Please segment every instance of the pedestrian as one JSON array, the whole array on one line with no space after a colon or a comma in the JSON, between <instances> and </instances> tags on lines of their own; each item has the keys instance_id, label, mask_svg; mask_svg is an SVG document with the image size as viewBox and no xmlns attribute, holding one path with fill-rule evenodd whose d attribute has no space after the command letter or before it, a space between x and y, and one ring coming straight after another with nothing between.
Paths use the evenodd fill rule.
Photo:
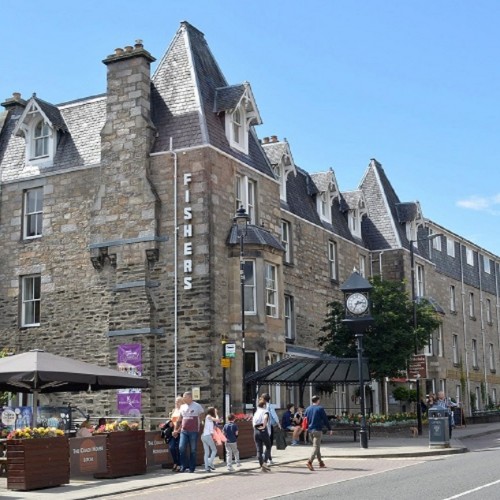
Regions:
<instances>
[{"instance_id":1,"label":"pedestrian","mask_svg":"<svg viewBox=\"0 0 500 500\"><path fill-rule=\"evenodd\" d=\"M303 417L304 407L299 405L297 411L294 415L292 419L292 423L294 426L294 431L291 439L299 445L302 433L304 433L303 438L305 444L307 441L307 437L302 426L303 421ZM293 441L292 444L293 446Z\"/></svg>"},{"instance_id":2,"label":"pedestrian","mask_svg":"<svg viewBox=\"0 0 500 500\"><path fill-rule=\"evenodd\" d=\"M175 430L180 432L180 440L179 447L181 466L179 472L194 472L196 468L196 460L197 444L200 431L200 426L201 418L204 413L204 408L199 404L193 400L192 393L188 391L183 394L183 398L184 402L181 406L179 412L179 418L177 421ZM189 458L186 452L189 446Z\"/></svg>"},{"instance_id":3,"label":"pedestrian","mask_svg":"<svg viewBox=\"0 0 500 500\"><path fill-rule=\"evenodd\" d=\"M254 429L254 439L256 446L258 459L262 472L269 472L270 470L268 464L270 460L270 452L271 446L268 428L269 414L266 401L262 396L258 402L256 411L253 417L252 422Z\"/></svg>"},{"instance_id":4,"label":"pedestrian","mask_svg":"<svg viewBox=\"0 0 500 500\"><path fill-rule=\"evenodd\" d=\"M86 420L81 423L79 428L77 432L76 433L76 437L79 438L87 437L91 437L93 429L89 421L87 420Z\"/></svg>"},{"instance_id":5,"label":"pedestrian","mask_svg":"<svg viewBox=\"0 0 500 500\"><path fill-rule=\"evenodd\" d=\"M269 449L267 465L274 465L272 458L272 448L274 440L274 427L276 426L281 429L280 421L275 409L275 405L271 403L271 398L269 393L263 393L262 396L266 403L266 409L269 414L268 425L267 423L269 438Z\"/></svg>"},{"instance_id":6,"label":"pedestrian","mask_svg":"<svg viewBox=\"0 0 500 500\"><path fill-rule=\"evenodd\" d=\"M311 400L312 404L305 409L304 416L306 419L307 417L308 427L307 431L312 438L313 448L310 458L306 464L310 471L314 471L313 462L316 457L320 468L325 468L326 466L322 459L321 452L321 441L324 426L329 430L329 435L332 435L332 432L329 420L324 409L320 404L320 396L314 395Z\"/></svg>"},{"instance_id":7,"label":"pedestrian","mask_svg":"<svg viewBox=\"0 0 500 500\"><path fill-rule=\"evenodd\" d=\"M458 406L454 403L446 399L444 391L439 391L437 395L437 400L435 403L435 407L448 410L448 416L449 438L451 439L452 435L453 421L453 413L451 407Z\"/></svg>"},{"instance_id":8,"label":"pedestrian","mask_svg":"<svg viewBox=\"0 0 500 500\"><path fill-rule=\"evenodd\" d=\"M169 441L168 440L169 451L171 455L173 463L172 471L177 472L181 469L180 450L179 452L180 440L180 432L177 427L177 423L180 417L180 409L184 401L183 396L177 396L174 405L174 409L170 413L170 420L174 428L171 437Z\"/></svg>"},{"instance_id":9,"label":"pedestrian","mask_svg":"<svg viewBox=\"0 0 500 500\"><path fill-rule=\"evenodd\" d=\"M204 449L204 460L205 472L211 472L215 470L214 461L217 455L217 450L216 445L212 436L215 427L220 421L215 407L208 407L206 414L205 421L201 439Z\"/></svg>"},{"instance_id":10,"label":"pedestrian","mask_svg":"<svg viewBox=\"0 0 500 500\"><path fill-rule=\"evenodd\" d=\"M237 441L239 430L237 425L235 422L235 415L231 412L227 417L228 422L224 425L223 429L223 433L227 440L225 444L227 469L230 471L234 471L234 468L232 466L234 458L237 467L241 467L239 455L239 451L237 445Z\"/></svg>"}]
</instances>

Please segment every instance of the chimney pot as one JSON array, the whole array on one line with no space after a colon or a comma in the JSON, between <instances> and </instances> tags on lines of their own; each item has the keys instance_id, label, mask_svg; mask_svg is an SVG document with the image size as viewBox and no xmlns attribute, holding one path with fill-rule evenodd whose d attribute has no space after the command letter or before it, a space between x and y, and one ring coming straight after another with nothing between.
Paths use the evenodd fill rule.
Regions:
<instances>
[{"instance_id":1,"label":"chimney pot","mask_svg":"<svg viewBox=\"0 0 500 500\"><path fill-rule=\"evenodd\" d=\"M263 139L263 143L265 144L269 143L269 137L264 137Z\"/></svg>"},{"instance_id":2,"label":"chimney pot","mask_svg":"<svg viewBox=\"0 0 500 500\"><path fill-rule=\"evenodd\" d=\"M276 135L272 135L271 138L271 142L278 142L277 136Z\"/></svg>"},{"instance_id":3,"label":"chimney pot","mask_svg":"<svg viewBox=\"0 0 500 500\"><path fill-rule=\"evenodd\" d=\"M141 39L137 39L135 42L135 49L142 49L143 47L143 41Z\"/></svg>"},{"instance_id":4,"label":"chimney pot","mask_svg":"<svg viewBox=\"0 0 500 500\"><path fill-rule=\"evenodd\" d=\"M21 98L21 93L17 92L15 92L11 95L13 95L13 98L15 101L19 101Z\"/></svg>"},{"instance_id":5,"label":"chimney pot","mask_svg":"<svg viewBox=\"0 0 500 500\"><path fill-rule=\"evenodd\" d=\"M133 47L131 46L125 46L124 48L126 53L129 53L133 51Z\"/></svg>"},{"instance_id":6,"label":"chimney pot","mask_svg":"<svg viewBox=\"0 0 500 500\"><path fill-rule=\"evenodd\" d=\"M115 55L117 55L118 56L123 55L124 51L122 48L116 48L115 51Z\"/></svg>"}]
</instances>

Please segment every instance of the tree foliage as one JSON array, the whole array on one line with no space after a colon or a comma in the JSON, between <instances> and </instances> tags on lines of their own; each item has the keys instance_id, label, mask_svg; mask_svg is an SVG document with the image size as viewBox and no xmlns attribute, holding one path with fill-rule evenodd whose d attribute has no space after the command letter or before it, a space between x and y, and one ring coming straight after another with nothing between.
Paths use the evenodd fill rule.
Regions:
<instances>
[{"instance_id":1,"label":"tree foliage","mask_svg":"<svg viewBox=\"0 0 500 500\"><path fill-rule=\"evenodd\" d=\"M441 322L429 301L421 299L416 304L417 328L413 324L413 303L405 290L404 283L384 280L377 276L370 279L373 288L370 293L371 311L374 322L368 329L363 338L363 356L368 359L372 378L380 380L384 377L400 377L401 371L406 370L408 361L416 348L420 351L428 342L432 332L436 330ZM319 340L319 344L326 353L342 358L357 357L355 337L342 322L345 316L344 303L334 301L329 304L329 311L322 330L323 334Z\"/></svg>"}]
</instances>

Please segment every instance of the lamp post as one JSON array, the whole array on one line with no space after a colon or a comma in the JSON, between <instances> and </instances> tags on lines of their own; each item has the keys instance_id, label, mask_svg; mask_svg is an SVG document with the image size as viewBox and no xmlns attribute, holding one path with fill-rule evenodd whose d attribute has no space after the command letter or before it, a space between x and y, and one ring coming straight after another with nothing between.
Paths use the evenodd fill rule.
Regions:
<instances>
[{"instance_id":1,"label":"lamp post","mask_svg":"<svg viewBox=\"0 0 500 500\"><path fill-rule=\"evenodd\" d=\"M417 334L417 328L418 324L417 317L417 299L415 283L415 269L414 248L414 244L423 241L429 241L441 236L441 232L413 240L410 240L410 254L412 301L413 320L414 334L414 353L416 357L418 355ZM422 435L422 411L420 401L420 377L416 376L416 389L417 411L417 422L418 436Z\"/></svg>"},{"instance_id":2,"label":"lamp post","mask_svg":"<svg viewBox=\"0 0 500 500\"><path fill-rule=\"evenodd\" d=\"M240 206L233 219L236 227L240 245L240 286L241 308L241 335L242 357L242 412L246 414L246 389L245 376L246 372L245 365L245 274L244 251L244 239L247 233L248 225L250 218L244 207Z\"/></svg>"}]
</instances>

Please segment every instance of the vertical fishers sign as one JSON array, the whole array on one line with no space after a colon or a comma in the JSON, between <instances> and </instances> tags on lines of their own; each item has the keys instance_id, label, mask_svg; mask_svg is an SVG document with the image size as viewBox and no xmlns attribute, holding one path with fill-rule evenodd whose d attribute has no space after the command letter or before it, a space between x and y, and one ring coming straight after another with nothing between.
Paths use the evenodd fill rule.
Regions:
<instances>
[{"instance_id":1,"label":"vertical fishers sign","mask_svg":"<svg viewBox=\"0 0 500 500\"><path fill-rule=\"evenodd\" d=\"M131 375L142 376L142 348L141 344L123 344L117 347L117 362L118 370ZM141 414L141 389L122 389L117 391L117 408L120 415L139 417Z\"/></svg>"}]
</instances>

